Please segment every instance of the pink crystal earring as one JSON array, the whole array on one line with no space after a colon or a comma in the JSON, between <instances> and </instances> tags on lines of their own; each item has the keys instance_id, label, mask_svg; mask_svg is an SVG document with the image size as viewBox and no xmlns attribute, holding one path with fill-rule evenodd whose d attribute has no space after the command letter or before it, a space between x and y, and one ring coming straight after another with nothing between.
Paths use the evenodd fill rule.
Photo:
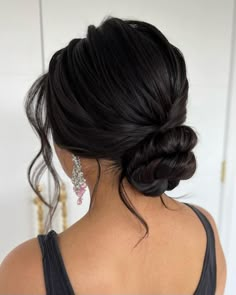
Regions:
<instances>
[{"instance_id":1,"label":"pink crystal earring","mask_svg":"<svg viewBox=\"0 0 236 295\"><path fill-rule=\"evenodd\" d=\"M83 176L82 168L79 156L72 154L73 167L71 180L73 185L73 189L74 191L78 197L77 204L80 205L81 205L83 200L82 197L84 193L87 186L85 178Z\"/></svg>"}]
</instances>

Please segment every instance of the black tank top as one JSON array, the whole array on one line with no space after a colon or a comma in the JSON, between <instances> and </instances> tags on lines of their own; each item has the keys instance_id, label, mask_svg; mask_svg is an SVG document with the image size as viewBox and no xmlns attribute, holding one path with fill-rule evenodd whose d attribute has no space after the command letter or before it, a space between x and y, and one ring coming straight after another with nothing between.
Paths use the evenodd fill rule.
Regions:
<instances>
[{"instance_id":1,"label":"black tank top","mask_svg":"<svg viewBox=\"0 0 236 295\"><path fill-rule=\"evenodd\" d=\"M54 230L50 230L47 234L43 235L42 234L37 236L40 246L42 253L42 257L44 276L46 291L46 295L75 295L67 273L65 267L61 253L58 245L57 238L57 234ZM201 221L205 229L207 237L207 242L204 260L201 274L199 282L197 287L193 295L215 295L216 287L216 261L215 244L214 233L210 223L204 214L197 208L192 205L185 203L187 205L195 212Z\"/></svg>"}]
</instances>

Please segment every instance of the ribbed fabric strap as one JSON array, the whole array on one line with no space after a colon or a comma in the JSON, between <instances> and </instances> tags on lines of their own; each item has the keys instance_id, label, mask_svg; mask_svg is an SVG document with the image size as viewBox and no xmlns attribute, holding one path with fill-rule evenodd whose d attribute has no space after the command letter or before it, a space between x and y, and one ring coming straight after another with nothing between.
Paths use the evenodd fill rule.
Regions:
<instances>
[{"instance_id":1,"label":"ribbed fabric strap","mask_svg":"<svg viewBox=\"0 0 236 295\"><path fill-rule=\"evenodd\" d=\"M42 252L42 256L44 275L46 291L46 295L75 295L71 286L60 251L58 246L56 234L55 230L51 230L47 235L39 235L37 236L40 246Z\"/></svg>"},{"instance_id":2,"label":"ribbed fabric strap","mask_svg":"<svg viewBox=\"0 0 236 295\"><path fill-rule=\"evenodd\" d=\"M201 221L205 229L207 237L207 242L205 256L201 275L199 283L194 293L194 295L215 295L216 287L216 273L217 271L216 266L216 262L215 241L214 232L210 223L207 218L199 209L194 206L187 203L184 204L188 205L195 212Z\"/></svg>"}]
</instances>

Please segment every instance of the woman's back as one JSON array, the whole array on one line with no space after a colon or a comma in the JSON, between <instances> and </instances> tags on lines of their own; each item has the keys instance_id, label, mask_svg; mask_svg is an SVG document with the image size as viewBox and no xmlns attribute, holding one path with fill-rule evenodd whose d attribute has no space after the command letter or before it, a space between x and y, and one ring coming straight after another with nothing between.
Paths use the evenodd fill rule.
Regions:
<instances>
[{"instance_id":1,"label":"woman's back","mask_svg":"<svg viewBox=\"0 0 236 295\"><path fill-rule=\"evenodd\" d=\"M158 213L154 221L149 221L150 227L149 237L143 241L133 251L132 248L138 237L128 225L126 231L119 226L113 225L90 223L86 218L79 223L56 237L56 232L50 232L45 242L42 235L39 239L43 252L50 251L45 256L44 274L47 282L47 295L58 294L73 294L73 289L75 294L189 294L214 295L216 286L216 268L214 234L210 225L200 210L175 201L175 206L169 206L177 211L169 210L164 207ZM45 243L51 246L45 247Z\"/></svg>"}]
</instances>

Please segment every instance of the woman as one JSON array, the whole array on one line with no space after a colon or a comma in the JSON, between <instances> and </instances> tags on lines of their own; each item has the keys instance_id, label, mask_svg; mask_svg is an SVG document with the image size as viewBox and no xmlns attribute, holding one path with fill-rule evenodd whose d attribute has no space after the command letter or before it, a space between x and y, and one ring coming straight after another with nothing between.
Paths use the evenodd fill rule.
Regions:
<instances>
[{"instance_id":1,"label":"woman","mask_svg":"<svg viewBox=\"0 0 236 295\"><path fill-rule=\"evenodd\" d=\"M51 161L53 152L48 139L51 133L56 153L65 172L71 179L80 205L86 185L91 193L90 208L86 215L60 234L53 230L23 243L11 251L2 263L0 270L0 294L117 294L187 294L204 295L223 294L226 277L226 264L217 229L213 218L205 209L170 198L165 192L174 189L180 181L191 177L197 168L193 149L198 141L193 128L185 125L188 94L188 83L184 58L180 50L170 43L157 28L146 22L108 17L97 27L89 25L86 38L72 40L66 47L56 52L51 59L48 72L40 77L32 86L27 96L26 111L29 120L41 139L41 149L29 168L29 179L34 191L45 166L39 167L36 174L31 174L33 165L41 153L47 167L54 177L57 197L59 180Z\"/></svg>"}]
</instances>

